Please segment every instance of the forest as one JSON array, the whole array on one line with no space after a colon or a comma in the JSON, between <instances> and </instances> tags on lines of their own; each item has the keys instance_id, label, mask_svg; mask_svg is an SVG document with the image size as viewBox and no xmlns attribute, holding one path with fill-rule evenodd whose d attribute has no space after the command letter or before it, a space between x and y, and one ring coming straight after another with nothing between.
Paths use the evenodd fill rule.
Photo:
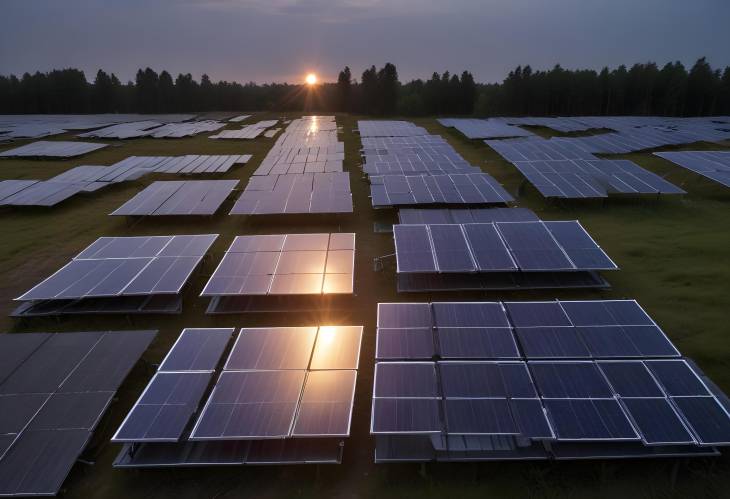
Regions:
<instances>
[{"instance_id":1,"label":"forest","mask_svg":"<svg viewBox=\"0 0 730 499\"><path fill-rule=\"evenodd\" d=\"M90 82L83 71L71 68L31 74L0 76L0 114L58 113L180 113L214 111L279 111L350 112L369 115L391 116L458 115L464 116L647 115L688 116L730 115L730 68L714 68L703 56L688 69L680 62L670 62L661 67L652 62L642 63L597 71L589 69L566 69L558 65L548 70L533 70L530 65L519 66L509 73L501 83L477 83L469 71L456 74L434 72L429 80L416 79L401 84L395 64L387 63L381 69L373 66L364 70L358 80L347 66L339 73L337 81L309 87L303 84L278 83L262 84L221 81L213 82L205 73L198 82L190 73L173 76L165 70L158 73L151 68L139 69L134 80L124 83L114 74L99 70Z\"/></svg>"}]
</instances>

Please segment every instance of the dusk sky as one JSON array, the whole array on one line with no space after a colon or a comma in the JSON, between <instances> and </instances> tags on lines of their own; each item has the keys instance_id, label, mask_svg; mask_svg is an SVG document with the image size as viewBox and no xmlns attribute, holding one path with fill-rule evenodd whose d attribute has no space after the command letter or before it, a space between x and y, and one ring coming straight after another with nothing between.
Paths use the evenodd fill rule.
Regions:
<instances>
[{"instance_id":1,"label":"dusk sky","mask_svg":"<svg viewBox=\"0 0 730 499\"><path fill-rule=\"evenodd\" d=\"M429 77L432 72L471 70L479 82L499 81L518 64L531 64L534 69L544 69L559 63L568 68L596 68L652 60L661 65L675 59L689 65L704 54L714 67L730 65L730 0L347 0L343 1L307 0L2 0L0 20L0 75L67 67L81 68L91 80L98 67L117 74L123 81L133 78L137 68L149 66L158 71L190 72L197 78L206 72L214 79L263 82L280 81L300 82L307 71L315 71L325 80L333 80L341 68L348 64L357 78L369 64L396 63L402 81Z\"/></svg>"}]
</instances>

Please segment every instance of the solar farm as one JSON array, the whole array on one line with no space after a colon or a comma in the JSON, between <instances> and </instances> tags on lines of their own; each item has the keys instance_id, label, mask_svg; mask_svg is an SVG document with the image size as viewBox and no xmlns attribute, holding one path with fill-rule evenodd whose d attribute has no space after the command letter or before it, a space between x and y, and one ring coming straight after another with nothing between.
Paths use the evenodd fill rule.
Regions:
<instances>
[{"instance_id":1,"label":"solar farm","mask_svg":"<svg viewBox=\"0 0 730 499\"><path fill-rule=\"evenodd\" d=\"M219 113L217 117L185 115L0 116L0 271L0 497L38 495L128 497L489 497L722 497L730 487L730 388L727 284L730 280L730 118L560 117L375 119L344 114L331 115Z\"/></svg>"}]
</instances>

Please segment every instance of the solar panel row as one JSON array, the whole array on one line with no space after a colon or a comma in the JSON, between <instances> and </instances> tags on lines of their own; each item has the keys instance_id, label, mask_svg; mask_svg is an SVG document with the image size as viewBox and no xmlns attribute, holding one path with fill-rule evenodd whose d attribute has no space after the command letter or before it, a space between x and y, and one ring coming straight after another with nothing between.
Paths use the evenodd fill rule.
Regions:
<instances>
[{"instance_id":1,"label":"solar panel row","mask_svg":"<svg viewBox=\"0 0 730 499\"><path fill-rule=\"evenodd\" d=\"M618 268L588 234L578 221L536 222L507 222L460 224L393 225L398 273L457 273L480 272L525 272L595 270L613 270Z\"/></svg>"},{"instance_id":2,"label":"solar panel row","mask_svg":"<svg viewBox=\"0 0 730 499\"><path fill-rule=\"evenodd\" d=\"M252 236L237 236L233 242L203 290L200 296L253 295L289 295L352 294L354 278L355 235L351 233L334 233L330 234L299 234Z\"/></svg>"},{"instance_id":3,"label":"solar panel row","mask_svg":"<svg viewBox=\"0 0 730 499\"><path fill-rule=\"evenodd\" d=\"M474 173L470 174L430 175L399 175L371 176L371 195L373 208L380 208L393 206L447 204L499 204L513 201L512 196L492 177L485 173Z\"/></svg>"},{"instance_id":4,"label":"solar panel row","mask_svg":"<svg viewBox=\"0 0 730 499\"><path fill-rule=\"evenodd\" d=\"M478 119L450 118L452 119L439 119L437 120L442 126L455 128L469 139L481 139L532 136L533 133L515 126L508 124L505 120L500 118Z\"/></svg>"},{"instance_id":5,"label":"solar panel row","mask_svg":"<svg viewBox=\"0 0 730 499\"><path fill-rule=\"evenodd\" d=\"M67 141L38 141L26 145L0 152L0 157L63 157L65 158L83 155L107 146L107 144Z\"/></svg>"},{"instance_id":6,"label":"solar panel row","mask_svg":"<svg viewBox=\"0 0 730 499\"><path fill-rule=\"evenodd\" d=\"M238 465L258 460L245 457L254 443L242 442L272 439L300 439L301 445L279 447L280 454L269 456L270 464L295 462L333 462L331 450L323 453L330 458L322 458L322 450L319 445L309 446L309 439L345 437L349 435L362 332L362 326L322 326L314 327L246 328L241 330L220 374L199 415L193 420L231 333L230 329L204 330L185 330L112 440L143 445L138 459L138 448L125 447L115 463L119 466L190 465L189 447L230 441L232 447L244 447L231 453L209 452L207 460L196 464L230 464L233 458ZM195 358L193 354L206 344L204 359ZM162 370L193 367L213 368L209 370ZM148 460L155 448L160 450L155 463ZM333 461L340 462L338 453Z\"/></svg>"},{"instance_id":7,"label":"solar panel row","mask_svg":"<svg viewBox=\"0 0 730 499\"><path fill-rule=\"evenodd\" d=\"M59 490L66 476L91 437L93 431L120 384L156 335L156 331L120 331L110 332L0 334L0 415L0 496L55 495Z\"/></svg>"},{"instance_id":8,"label":"solar panel row","mask_svg":"<svg viewBox=\"0 0 730 499\"><path fill-rule=\"evenodd\" d=\"M622 457L705 453L704 446L727 445L730 434L730 416L716 394L634 300L570 302L382 303L378 307L377 360L375 373L371 430L377 437L376 461L419 460L476 460L618 456ZM618 455L617 442L633 442ZM549 448L536 442L551 440Z\"/></svg>"},{"instance_id":9,"label":"solar panel row","mask_svg":"<svg viewBox=\"0 0 730 499\"><path fill-rule=\"evenodd\" d=\"M730 152L726 151L679 151L677 152L658 152L654 154L689 170L706 177L725 186L730 187Z\"/></svg>"},{"instance_id":10,"label":"solar panel row","mask_svg":"<svg viewBox=\"0 0 730 499\"><path fill-rule=\"evenodd\" d=\"M255 215L309 213L349 213L353 212L349 173L345 172L334 173L312 173L256 176L251 178L247 186L232 208L230 215Z\"/></svg>"},{"instance_id":11,"label":"solar panel row","mask_svg":"<svg viewBox=\"0 0 730 499\"><path fill-rule=\"evenodd\" d=\"M461 209L425 209L403 208L398 211L399 224L456 224L477 223L510 222L539 221L539 217L531 210L526 208L483 208Z\"/></svg>"},{"instance_id":12,"label":"solar panel row","mask_svg":"<svg viewBox=\"0 0 730 499\"><path fill-rule=\"evenodd\" d=\"M158 216L169 215L211 215L215 213L240 181L236 180L202 180L200 181L158 181L153 183L117 209L111 215L141 216L146 215Z\"/></svg>"}]
</instances>

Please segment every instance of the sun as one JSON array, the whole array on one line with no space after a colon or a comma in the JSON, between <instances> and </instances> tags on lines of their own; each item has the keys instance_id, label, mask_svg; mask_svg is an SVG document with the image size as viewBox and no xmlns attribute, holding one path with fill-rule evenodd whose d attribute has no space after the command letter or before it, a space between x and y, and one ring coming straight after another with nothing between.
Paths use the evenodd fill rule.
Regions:
<instances>
[{"instance_id":1,"label":"sun","mask_svg":"<svg viewBox=\"0 0 730 499\"><path fill-rule=\"evenodd\" d=\"M306 75L305 79L305 83L310 86L316 85L317 81L317 75L313 73L310 73Z\"/></svg>"}]
</instances>

